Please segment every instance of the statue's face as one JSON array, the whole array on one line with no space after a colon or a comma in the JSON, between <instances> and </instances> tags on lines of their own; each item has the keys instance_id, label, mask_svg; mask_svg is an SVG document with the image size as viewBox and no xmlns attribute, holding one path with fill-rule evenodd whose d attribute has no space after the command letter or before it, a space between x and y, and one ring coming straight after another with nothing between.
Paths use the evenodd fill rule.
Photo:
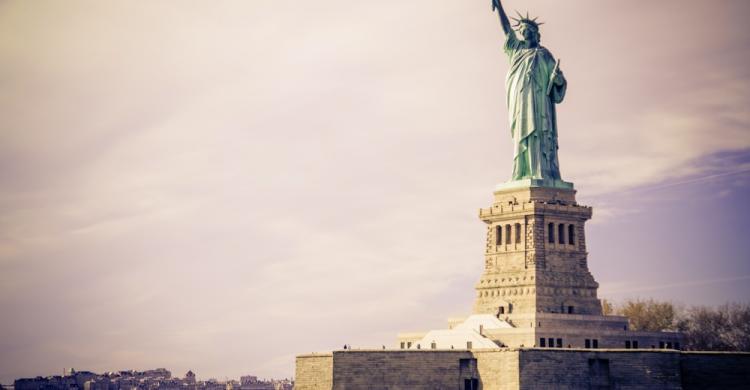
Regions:
<instances>
[{"instance_id":1,"label":"statue's face","mask_svg":"<svg viewBox=\"0 0 750 390\"><path fill-rule=\"evenodd\" d=\"M519 26L519 31L522 36L524 40L534 43L539 43L539 36L538 32L535 28L524 23Z\"/></svg>"}]
</instances>

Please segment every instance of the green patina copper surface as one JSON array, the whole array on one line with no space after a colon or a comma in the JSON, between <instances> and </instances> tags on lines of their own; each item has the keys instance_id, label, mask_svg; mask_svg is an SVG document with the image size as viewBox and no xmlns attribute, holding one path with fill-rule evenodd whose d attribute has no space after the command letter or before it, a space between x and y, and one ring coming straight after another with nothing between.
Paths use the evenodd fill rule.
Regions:
<instances>
[{"instance_id":1,"label":"green patina copper surface","mask_svg":"<svg viewBox=\"0 0 750 390\"><path fill-rule=\"evenodd\" d=\"M548 50L540 45L539 23L528 17L519 17L515 26L522 37L518 37L502 7L499 0L493 0L493 8L497 8L505 35L504 50L511 62L506 81L507 102L510 128L514 146L514 157L512 181L534 183L538 186L549 186L569 188L573 185L561 180L558 158L558 132L555 105L563 101L568 83L560 70L559 63Z\"/></svg>"}]
</instances>

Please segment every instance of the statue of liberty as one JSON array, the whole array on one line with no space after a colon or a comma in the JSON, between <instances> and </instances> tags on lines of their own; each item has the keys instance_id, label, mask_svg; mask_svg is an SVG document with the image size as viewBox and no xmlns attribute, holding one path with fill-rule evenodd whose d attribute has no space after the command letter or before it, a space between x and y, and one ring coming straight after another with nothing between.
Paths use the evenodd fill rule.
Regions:
<instances>
[{"instance_id":1,"label":"statue of liberty","mask_svg":"<svg viewBox=\"0 0 750 390\"><path fill-rule=\"evenodd\" d=\"M567 83L559 68L559 64L548 50L540 45L539 23L534 19L520 15L513 27L499 0L492 0L493 10L497 9L502 27L506 38L503 49L510 59L510 68L506 78L507 100L511 133L514 145L514 160L512 180L537 179L545 182L562 184L557 153L558 146L555 104L562 102L565 95ZM518 38L513 28L516 28L522 39Z\"/></svg>"}]
</instances>

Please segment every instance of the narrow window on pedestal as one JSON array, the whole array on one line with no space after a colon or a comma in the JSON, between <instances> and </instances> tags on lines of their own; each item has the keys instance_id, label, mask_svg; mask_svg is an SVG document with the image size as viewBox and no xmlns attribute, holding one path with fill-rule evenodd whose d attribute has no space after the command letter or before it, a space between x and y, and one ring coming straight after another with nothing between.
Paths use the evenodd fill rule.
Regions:
<instances>
[{"instance_id":1,"label":"narrow window on pedestal","mask_svg":"<svg viewBox=\"0 0 750 390\"><path fill-rule=\"evenodd\" d=\"M507 244L511 244L511 225L506 225L505 228L505 243Z\"/></svg>"},{"instance_id":2,"label":"narrow window on pedestal","mask_svg":"<svg viewBox=\"0 0 750 390\"><path fill-rule=\"evenodd\" d=\"M548 243L554 243L554 225L553 223L549 223L548 226Z\"/></svg>"},{"instance_id":3,"label":"narrow window on pedestal","mask_svg":"<svg viewBox=\"0 0 750 390\"><path fill-rule=\"evenodd\" d=\"M563 224L559 224L558 227L558 244L565 244L564 236L565 232L565 225Z\"/></svg>"},{"instance_id":4,"label":"narrow window on pedestal","mask_svg":"<svg viewBox=\"0 0 750 390\"><path fill-rule=\"evenodd\" d=\"M517 244L521 243L521 225L517 223L515 225L515 243Z\"/></svg>"},{"instance_id":5,"label":"narrow window on pedestal","mask_svg":"<svg viewBox=\"0 0 750 390\"><path fill-rule=\"evenodd\" d=\"M540 347L545 347L546 345L545 341L547 340L544 338L540 338Z\"/></svg>"},{"instance_id":6,"label":"narrow window on pedestal","mask_svg":"<svg viewBox=\"0 0 750 390\"><path fill-rule=\"evenodd\" d=\"M498 245L502 245L502 227L501 225L497 225L495 228L495 244Z\"/></svg>"},{"instance_id":7,"label":"narrow window on pedestal","mask_svg":"<svg viewBox=\"0 0 750 390\"><path fill-rule=\"evenodd\" d=\"M570 245L574 245L575 243L575 229L574 225L568 225L568 244Z\"/></svg>"}]
</instances>

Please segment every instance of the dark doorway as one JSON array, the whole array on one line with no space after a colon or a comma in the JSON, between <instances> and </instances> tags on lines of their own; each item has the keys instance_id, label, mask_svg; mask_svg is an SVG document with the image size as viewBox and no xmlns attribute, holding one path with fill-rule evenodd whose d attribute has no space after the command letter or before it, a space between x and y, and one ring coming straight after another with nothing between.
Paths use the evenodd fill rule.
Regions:
<instances>
[{"instance_id":1,"label":"dark doorway","mask_svg":"<svg viewBox=\"0 0 750 390\"><path fill-rule=\"evenodd\" d=\"M465 379L464 381L464 385L463 389L466 390L478 390L479 388L479 383L478 379L474 378L470 379Z\"/></svg>"},{"instance_id":2,"label":"dark doorway","mask_svg":"<svg viewBox=\"0 0 750 390\"><path fill-rule=\"evenodd\" d=\"M589 359L589 389L594 390L604 390L612 388L610 374L610 367L608 359Z\"/></svg>"}]
</instances>

